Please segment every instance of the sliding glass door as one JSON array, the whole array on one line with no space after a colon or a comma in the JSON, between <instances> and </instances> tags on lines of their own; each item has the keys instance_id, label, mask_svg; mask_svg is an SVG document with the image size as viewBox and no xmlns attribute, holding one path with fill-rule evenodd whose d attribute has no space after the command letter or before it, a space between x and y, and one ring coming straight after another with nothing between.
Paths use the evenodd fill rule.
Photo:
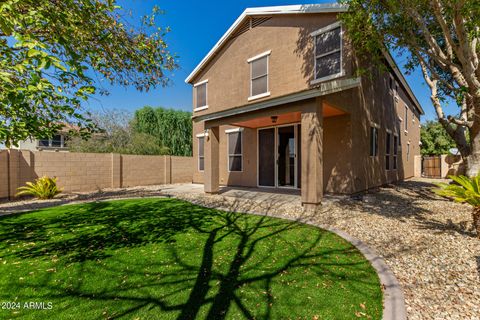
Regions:
<instances>
[{"instance_id":1,"label":"sliding glass door","mask_svg":"<svg viewBox=\"0 0 480 320\"><path fill-rule=\"evenodd\" d=\"M258 129L258 186L273 187L296 188L300 187L300 167L299 162L300 158L299 147L300 144L299 125L288 125L263 129Z\"/></svg>"}]
</instances>

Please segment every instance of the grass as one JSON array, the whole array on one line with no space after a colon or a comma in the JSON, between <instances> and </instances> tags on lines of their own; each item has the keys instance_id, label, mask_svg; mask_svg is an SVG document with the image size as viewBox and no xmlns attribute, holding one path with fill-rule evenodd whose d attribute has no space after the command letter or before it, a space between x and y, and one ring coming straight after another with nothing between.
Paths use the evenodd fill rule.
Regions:
<instances>
[{"instance_id":1,"label":"grass","mask_svg":"<svg viewBox=\"0 0 480 320\"><path fill-rule=\"evenodd\" d=\"M4 302L20 302L20 308L12 310L0 309L0 318L43 319L311 319L382 319L382 293L378 278L373 268L353 246L335 234L310 226L278 219L208 209L173 199L143 199L92 203L62 206L0 218L0 300L5 308ZM42 310L25 308L25 302L43 302L45 309L51 302L51 309Z\"/></svg>"}]
</instances>

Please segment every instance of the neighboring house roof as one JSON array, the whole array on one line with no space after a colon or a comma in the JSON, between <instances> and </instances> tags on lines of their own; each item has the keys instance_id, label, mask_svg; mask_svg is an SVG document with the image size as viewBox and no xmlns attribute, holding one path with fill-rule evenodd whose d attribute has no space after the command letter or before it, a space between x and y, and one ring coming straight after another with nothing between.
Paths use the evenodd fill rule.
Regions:
<instances>
[{"instance_id":1,"label":"neighboring house roof","mask_svg":"<svg viewBox=\"0 0 480 320\"><path fill-rule=\"evenodd\" d=\"M190 83L197 75L216 54L222 46L247 17L283 14L321 13L339 13L348 11L348 6L335 3L329 3L325 4L310 4L298 5L278 6L264 7L248 8L242 13L214 46L195 68L185 80L186 83ZM388 52L384 51L386 60L406 90L419 112L423 115L424 111L394 60Z\"/></svg>"}]
</instances>

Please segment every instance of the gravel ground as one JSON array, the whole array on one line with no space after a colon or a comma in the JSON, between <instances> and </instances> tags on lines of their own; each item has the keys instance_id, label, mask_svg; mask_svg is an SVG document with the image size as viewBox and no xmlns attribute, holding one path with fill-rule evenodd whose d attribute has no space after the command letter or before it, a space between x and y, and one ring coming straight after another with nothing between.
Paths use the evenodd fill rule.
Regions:
<instances>
[{"instance_id":1,"label":"gravel ground","mask_svg":"<svg viewBox=\"0 0 480 320\"><path fill-rule=\"evenodd\" d=\"M432 180L416 179L385 187L355 198L345 197L326 197L325 204L316 212L303 212L299 201L292 201L292 196L262 195L260 202L253 197L246 198L229 196L228 192L220 195L208 196L201 193L201 188L184 186L176 188L171 186L157 186L110 190L87 194L66 195L62 198L45 202L28 200L0 204L0 215L65 203L116 198L170 195L201 205L235 211L261 213L278 216L285 216L303 221L309 221L340 229L365 242L383 257L403 287L409 319L480 319L480 240L476 238L472 227L470 210L468 206L444 200L431 193Z\"/></svg>"}]
</instances>

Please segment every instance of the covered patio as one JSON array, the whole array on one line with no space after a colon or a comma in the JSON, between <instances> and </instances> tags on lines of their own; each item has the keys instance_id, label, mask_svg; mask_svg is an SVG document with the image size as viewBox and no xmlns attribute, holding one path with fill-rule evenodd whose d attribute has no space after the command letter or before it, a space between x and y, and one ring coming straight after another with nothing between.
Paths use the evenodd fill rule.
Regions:
<instances>
[{"instance_id":1,"label":"covered patio","mask_svg":"<svg viewBox=\"0 0 480 320\"><path fill-rule=\"evenodd\" d=\"M251 150L246 157L246 161L253 164L247 168L243 168L243 174L249 177L250 181L256 181L248 185L262 188L271 188L271 192L282 194L281 190L288 189L301 195L301 205L307 208L314 208L321 203L324 192L324 149L325 145L324 130L325 119L344 116L349 119L350 107L348 103L348 95L342 98L341 92L358 86L358 82L350 80L339 80L335 88L319 88L289 96L196 117L194 121L202 124L205 137L204 148L204 192L214 194L222 192L221 185L237 185L237 183L230 184L228 179L221 179L220 174L221 160L223 156L220 150L221 131L219 127L230 126L249 130L246 140L243 144L243 148Z\"/></svg>"}]
</instances>

